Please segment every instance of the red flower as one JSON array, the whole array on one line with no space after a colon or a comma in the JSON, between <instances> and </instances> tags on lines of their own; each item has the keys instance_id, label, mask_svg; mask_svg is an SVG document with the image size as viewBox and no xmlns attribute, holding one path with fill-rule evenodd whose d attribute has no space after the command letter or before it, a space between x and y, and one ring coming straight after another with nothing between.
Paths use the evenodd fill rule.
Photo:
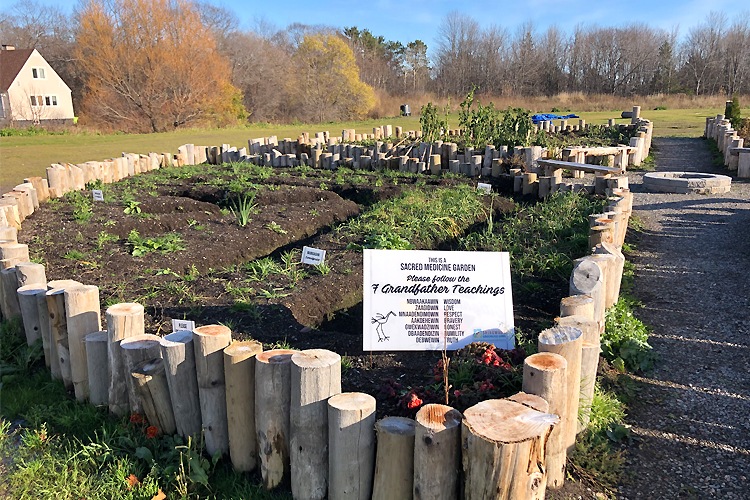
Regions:
<instances>
[{"instance_id":1,"label":"red flower","mask_svg":"<svg viewBox=\"0 0 750 500\"><path fill-rule=\"evenodd\" d=\"M157 436L158 434L158 428L155 426L149 426L145 432L148 439L153 438Z\"/></svg>"},{"instance_id":2,"label":"red flower","mask_svg":"<svg viewBox=\"0 0 750 500\"><path fill-rule=\"evenodd\" d=\"M493 389L494 387L491 383L487 382L484 382L480 387L480 391L485 392L485 391Z\"/></svg>"},{"instance_id":3,"label":"red flower","mask_svg":"<svg viewBox=\"0 0 750 500\"><path fill-rule=\"evenodd\" d=\"M410 396L409 400L407 403L407 408L409 409L413 409L418 407L423 404L422 400L416 396L413 392Z\"/></svg>"},{"instance_id":4,"label":"red flower","mask_svg":"<svg viewBox=\"0 0 750 500\"><path fill-rule=\"evenodd\" d=\"M145 419L139 414L132 414L130 417L130 423L138 424L145 423Z\"/></svg>"},{"instance_id":5,"label":"red flower","mask_svg":"<svg viewBox=\"0 0 750 500\"><path fill-rule=\"evenodd\" d=\"M454 397L457 398L461 396L461 392L458 390L454 390Z\"/></svg>"}]
</instances>

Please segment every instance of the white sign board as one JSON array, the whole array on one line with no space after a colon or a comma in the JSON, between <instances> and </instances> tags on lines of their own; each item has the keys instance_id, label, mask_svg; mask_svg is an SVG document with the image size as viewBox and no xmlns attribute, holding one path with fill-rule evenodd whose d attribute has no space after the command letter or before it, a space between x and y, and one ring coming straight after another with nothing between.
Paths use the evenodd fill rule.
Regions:
<instances>
[{"instance_id":1,"label":"white sign board","mask_svg":"<svg viewBox=\"0 0 750 500\"><path fill-rule=\"evenodd\" d=\"M445 341L449 350L459 349L473 342L487 342L504 349L513 349L515 345L509 253L505 252L464 252L381 250L364 249L363 350L442 350Z\"/></svg>"},{"instance_id":2,"label":"white sign board","mask_svg":"<svg viewBox=\"0 0 750 500\"><path fill-rule=\"evenodd\" d=\"M193 331L195 328L195 322L188 320L182 320L172 319L172 324L173 332L184 331L182 330Z\"/></svg>"},{"instance_id":3,"label":"white sign board","mask_svg":"<svg viewBox=\"0 0 750 500\"><path fill-rule=\"evenodd\" d=\"M104 201L103 191L101 190L92 190L93 200L96 201Z\"/></svg>"},{"instance_id":4,"label":"white sign board","mask_svg":"<svg viewBox=\"0 0 750 500\"><path fill-rule=\"evenodd\" d=\"M301 262L305 264L318 265L324 263L326 251L305 246L304 245L302 255Z\"/></svg>"},{"instance_id":5,"label":"white sign board","mask_svg":"<svg viewBox=\"0 0 750 500\"><path fill-rule=\"evenodd\" d=\"M491 194L492 190L492 186L491 184L483 183L478 183L477 186L477 190L480 191L484 192L486 194Z\"/></svg>"}]
</instances>

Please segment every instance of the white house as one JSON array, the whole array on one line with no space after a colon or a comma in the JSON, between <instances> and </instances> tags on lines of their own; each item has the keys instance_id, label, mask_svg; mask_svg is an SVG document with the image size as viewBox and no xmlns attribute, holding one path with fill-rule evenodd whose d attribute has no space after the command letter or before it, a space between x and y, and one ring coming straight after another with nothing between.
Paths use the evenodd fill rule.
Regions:
<instances>
[{"instance_id":1,"label":"white house","mask_svg":"<svg viewBox=\"0 0 750 500\"><path fill-rule=\"evenodd\" d=\"M36 49L16 49L12 46L2 46L0 53L0 120L11 120L21 126L48 123L73 123L74 114L70 89Z\"/></svg>"}]
</instances>

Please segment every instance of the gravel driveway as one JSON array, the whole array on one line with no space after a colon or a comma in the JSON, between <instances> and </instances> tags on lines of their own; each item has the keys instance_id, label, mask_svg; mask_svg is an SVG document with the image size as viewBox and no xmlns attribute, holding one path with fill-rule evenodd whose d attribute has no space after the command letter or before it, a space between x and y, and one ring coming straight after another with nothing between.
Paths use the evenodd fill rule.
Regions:
<instances>
[{"instance_id":1,"label":"gravel driveway","mask_svg":"<svg viewBox=\"0 0 750 500\"><path fill-rule=\"evenodd\" d=\"M651 343L661 357L656 370L645 377L636 377L641 387L628 417L635 443L627 451L626 482L617 497L624 499L750 499L750 182L734 179L730 193L718 195L689 195L645 193L640 184L640 174L633 172L630 176L631 190L635 192L634 211L644 223L645 229L632 259L636 267L635 294L646 306L636 314L652 329ZM727 174L727 169L714 167L703 139L654 138L657 171L688 171Z\"/></svg>"}]
</instances>

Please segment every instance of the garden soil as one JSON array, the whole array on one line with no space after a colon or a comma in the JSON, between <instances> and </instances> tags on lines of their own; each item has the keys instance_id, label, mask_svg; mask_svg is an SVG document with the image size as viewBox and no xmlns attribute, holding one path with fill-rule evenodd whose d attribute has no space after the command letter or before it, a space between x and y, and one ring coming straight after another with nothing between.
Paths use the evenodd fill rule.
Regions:
<instances>
[{"instance_id":1,"label":"garden soil","mask_svg":"<svg viewBox=\"0 0 750 500\"><path fill-rule=\"evenodd\" d=\"M636 266L634 293L645 305L636 315L651 328L650 342L660 358L653 373L633 377L637 383L631 389L628 416L633 442L626 450L626 479L618 494L621 499L750 499L750 312L750 182L734 178L730 193L718 195L685 195L642 192L639 174L631 174L631 188L635 193L633 211L646 225L633 241L636 247L630 258ZM657 171L685 171L727 174L727 168L713 165L704 139L654 139Z\"/></svg>"}]
</instances>

